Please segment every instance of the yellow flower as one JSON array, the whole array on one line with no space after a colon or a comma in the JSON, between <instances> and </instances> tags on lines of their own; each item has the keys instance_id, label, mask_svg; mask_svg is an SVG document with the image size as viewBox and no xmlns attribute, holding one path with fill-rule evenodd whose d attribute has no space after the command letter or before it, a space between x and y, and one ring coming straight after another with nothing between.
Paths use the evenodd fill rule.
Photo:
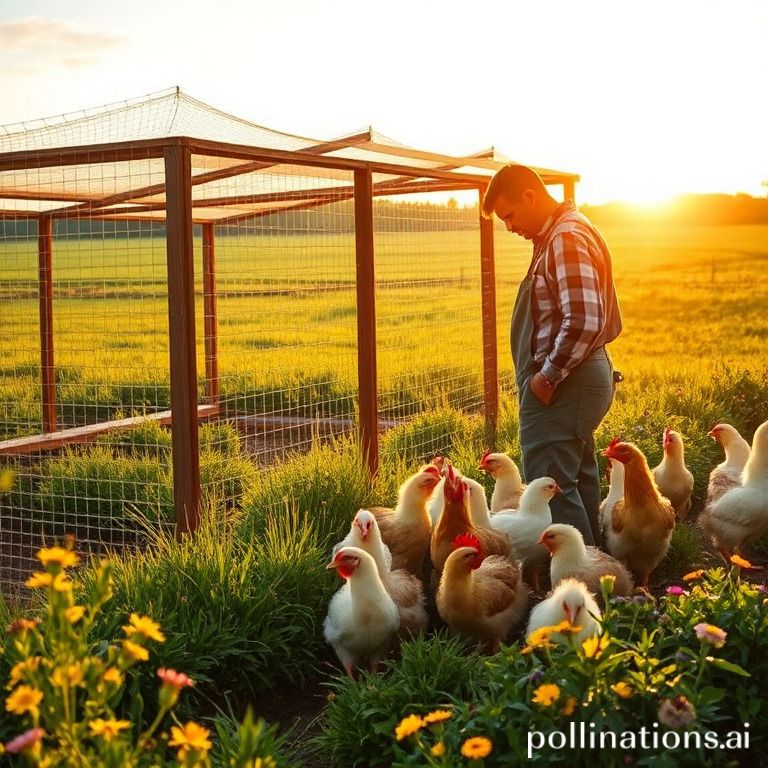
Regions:
<instances>
[{"instance_id":1,"label":"yellow flower","mask_svg":"<svg viewBox=\"0 0 768 768\"><path fill-rule=\"evenodd\" d=\"M9 491L12 487L14 482L15 475L13 471L9 469L0 470L0 493ZM1 750L0 754L2 754Z\"/></svg>"},{"instance_id":2,"label":"yellow flower","mask_svg":"<svg viewBox=\"0 0 768 768\"><path fill-rule=\"evenodd\" d=\"M402 719L400 723L395 730L396 740L399 741L417 732L424 724L423 720L419 715L412 714Z\"/></svg>"},{"instance_id":3,"label":"yellow flower","mask_svg":"<svg viewBox=\"0 0 768 768\"><path fill-rule=\"evenodd\" d=\"M554 627L551 628L553 634L557 633L565 635L573 634L577 634L584 628L580 626L576 626L572 625L570 621L564 620Z\"/></svg>"},{"instance_id":4,"label":"yellow flower","mask_svg":"<svg viewBox=\"0 0 768 768\"><path fill-rule=\"evenodd\" d=\"M534 693L533 702L543 706L550 706L560 697L560 690L558 685L546 683L539 686Z\"/></svg>"},{"instance_id":5,"label":"yellow flower","mask_svg":"<svg viewBox=\"0 0 768 768\"><path fill-rule=\"evenodd\" d=\"M584 640L582 644L582 651L587 658L599 658L599 657L608 645L608 640L606 636L593 636Z\"/></svg>"},{"instance_id":6,"label":"yellow flower","mask_svg":"<svg viewBox=\"0 0 768 768\"><path fill-rule=\"evenodd\" d=\"M555 631L555 627L547 626L549 627L541 627L531 632L527 639L527 646L532 649L539 648L551 648L555 646L550 641L551 634Z\"/></svg>"},{"instance_id":7,"label":"yellow flower","mask_svg":"<svg viewBox=\"0 0 768 768\"><path fill-rule=\"evenodd\" d=\"M57 667L54 671L51 678L54 685L62 688L66 685L73 686L77 686L83 681L84 677L82 669L79 664L73 664L65 667Z\"/></svg>"},{"instance_id":8,"label":"yellow flower","mask_svg":"<svg viewBox=\"0 0 768 768\"><path fill-rule=\"evenodd\" d=\"M624 681L617 682L619 683L611 685L611 689L620 697L624 699L630 698L633 692L631 687Z\"/></svg>"},{"instance_id":9,"label":"yellow flower","mask_svg":"<svg viewBox=\"0 0 768 768\"><path fill-rule=\"evenodd\" d=\"M18 715L29 713L36 717L39 715L39 705L43 698L43 693L40 691L27 685L20 685L14 692L9 695L6 701L6 710Z\"/></svg>"},{"instance_id":10,"label":"yellow flower","mask_svg":"<svg viewBox=\"0 0 768 768\"><path fill-rule=\"evenodd\" d=\"M200 752L206 752L211 749L212 744L209 738L210 734L209 730L189 720L183 727L172 726L171 731L171 738L168 742L170 746L180 747L179 755L182 760L188 751L193 750Z\"/></svg>"},{"instance_id":11,"label":"yellow flower","mask_svg":"<svg viewBox=\"0 0 768 768\"><path fill-rule=\"evenodd\" d=\"M25 583L27 587L34 589L52 586L53 578L52 574L45 572L35 572Z\"/></svg>"},{"instance_id":12,"label":"yellow flower","mask_svg":"<svg viewBox=\"0 0 768 768\"><path fill-rule=\"evenodd\" d=\"M577 702L576 698L570 695L566 700L563 706L562 713L563 715L568 716L572 715L575 710Z\"/></svg>"},{"instance_id":13,"label":"yellow flower","mask_svg":"<svg viewBox=\"0 0 768 768\"><path fill-rule=\"evenodd\" d=\"M54 577L52 585L55 590L62 593L71 591L73 586L71 578L65 573L61 572Z\"/></svg>"},{"instance_id":14,"label":"yellow flower","mask_svg":"<svg viewBox=\"0 0 768 768\"><path fill-rule=\"evenodd\" d=\"M466 740L461 747L461 753L464 757L472 759L480 759L486 757L491 753L493 746L491 741L484 737L473 737Z\"/></svg>"},{"instance_id":15,"label":"yellow flower","mask_svg":"<svg viewBox=\"0 0 768 768\"><path fill-rule=\"evenodd\" d=\"M102 679L105 683L119 685L122 683L122 674L118 669L114 667L110 667L103 672Z\"/></svg>"},{"instance_id":16,"label":"yellow flower","mask_svg":"<svg viewBox=\"0 0 768 768\"><path fill-rule=\"evenodd\" d=\"M433 723L441 723L451 718L453 713L449 710L436 710L429 713L423 717L423 723L427 725Z\"/></svg>"},{"instance_id":17,"label":"yellow flower","mask_svg":"<svg viewBox=\"0 0 768 768\"><path fill-rule=\"evenodd\" d=\"M128 635L139 634L148 639L164 642L166 638L160 630L160 625L148 617L142 617L135 613L130 615L130 624L123 627L123 631Z\"/></svg>"},{"instance_id":18,"label":"yellow flower","mask_svg":"<svg viewBox=\"0 0 768 768\"><path fill-rule=\"evenodd\" d=\"M100 737L107 741L111 741L116 736L118 736L120 731L129 728L131 725L130 721L124 720L117 720L113 718L108 720L97 718L92 721L89 725L92 735Z\"/></svg>"},{"instance_id":19,"label":"yellow flower","mask_svg":"<svg viewBox=\"0 0 768 768\"><path fill-rule=\"evenodd\" d=\"M125 640L123 643L123 651L128 658L135 661L146 661L149 657L149 653L147 649L129 640Z\"/></svg>"},{"instance_id":20,"label":"yellow flower","mask_svg":"<svg viewBox=\"0 0 768 768\"><path fill-rule=\"evenodd\" d=\"M65 568L75 566L79 561L78 556L73 552L67 549L60 547L52 547L47 549L43 549L38 552L37 556L44 566L55 565Z\"/></svg>"},{"instance_id":21,"label":"yellow flower","mask_svg":"<svg viewBox=\"0 0 768 768\"><path fill-rule=\"evenodd\" d=\"M85 607L76 605L66 609L64 613L65 617L71 624L75 624L84 616L85 612Z\"/></svg>"},{"instance_id":22,"label":"yellow flower","mask_svg":"<svg viewBox=\"0 0 768 768\"><path fill-rule=\"evenodd\" d=\"M444 744L441 740L431 747L430 752L431 756L439 757L444 754L446 749Z\"/></svg>"},{"instance_id":23,"label":"yellow flower","mask_svg":"<svg viewBox=\"0 0 768 768\"><path fill-rule=\"evenodd\" d=\"M42 657L36 656L16 663L11 671L8 686L10 688L23 680L27 672L35 672L39 669L41 658Z\"/></svg>"},{"instance_id":24,"label":"yellow flower","mask_svg":"<svg viewBox=\"0 0 768 768\"><path fill-rule=\"evenodd\" d=\"M741 568L745 568L749 569L753 568L752 564L748 561L742 558L739 555L735 554L731 556L730 561L732 564L737 566Z\"/></svg>"},{"instance_id":25,"label":"yellow flower","mask_svg":"<svg viewBox=\"0 0 768 768\"><path fill-rule=\"evenodd\" d=\"M705 572L702 568L688 573L683 576L682 580L686 582L693 581L699 579Z\"/></svg>"}]
</instances>

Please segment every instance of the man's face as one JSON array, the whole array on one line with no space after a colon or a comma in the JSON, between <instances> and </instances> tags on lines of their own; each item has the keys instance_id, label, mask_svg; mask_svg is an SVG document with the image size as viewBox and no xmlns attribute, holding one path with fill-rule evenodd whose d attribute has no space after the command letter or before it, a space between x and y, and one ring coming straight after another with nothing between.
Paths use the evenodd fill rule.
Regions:
<instances>
[{"instance_id":1,"label":"man's face","mask_svg":"<svg viewBox=\"0 0 768 768\"><path fill-rule=\"evenodd\" d=\"M512 232L530 240L538 233L540 226L536 213L535 198L531 191L526 190L518 201L513 202L503 194L499 196L494 206L495 213L504 223L508 231Z\"/></svg>"}]
</instances>

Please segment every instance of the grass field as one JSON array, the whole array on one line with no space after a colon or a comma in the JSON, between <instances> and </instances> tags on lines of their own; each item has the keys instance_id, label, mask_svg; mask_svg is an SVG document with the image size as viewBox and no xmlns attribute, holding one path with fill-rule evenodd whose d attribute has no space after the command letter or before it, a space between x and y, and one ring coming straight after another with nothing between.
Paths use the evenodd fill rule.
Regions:
<instances>
[{"instance_id":1,"label":"grass field","mask_svg":"<svg viewBox=\"0 0 768 768\"><path fill-rule=\"evenodd\" d=\"M220 388L223 400L233 412L352 415L357 387L354 241L352 235L222 237L217 244ZM734 372L761 368L768 328L768 226L629 228L605 230L615 261L615 278L624 317L624 333L611 347L615 365L626 374L625 391L705 380L724 365ZM81 240L62 239L54 243L55 344L60 420L66 425L90 422L124 411L168 407L169 389L165 253L163 239ZM480 282L477 234L472 232L408 232L377 235L378 366L381 409L386 417L403 416L433 405L448 404L469 409L479 407L482 385ZM0 346L0 439L39 432L40 406L36 242L0 244ZM496 234L499 365L503 384L509 383L508 325L517 284L527 265L530 244L499 230ZM198 364L201 399L205 391L200 257L198 241Z\"/></svg>"}]
</instances>

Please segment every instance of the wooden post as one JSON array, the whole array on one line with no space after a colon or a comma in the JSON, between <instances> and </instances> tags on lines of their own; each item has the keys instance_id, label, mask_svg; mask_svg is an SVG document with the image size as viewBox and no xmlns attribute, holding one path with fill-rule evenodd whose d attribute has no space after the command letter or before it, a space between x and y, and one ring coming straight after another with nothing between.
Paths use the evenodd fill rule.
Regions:
<instances>
[{"instance_id":1,"label":"wooden post","mask_svg":"<svg viewBox=\"0 0 768 768\"><path fill-rule=\"evenodd\" d=\"M174 503L176 515L176 536L179 541L184 535L193 533L199 526L200 479L198 445L196 349L195 320L193 240L191 193L191 153L188 146L177 144L165 147L166 208L168 288L171 393Z\"/></svg>"},{"instance_id":2,"label":"wooden post","mask_svg":"<svg viewBox=\"0 0 768 768\"><path fill-rule=\"evenodd\" d=\"M571 200L575 205L575 181L571 180L567 180L563 182L563 186L564 200Z\"/></svg>"},{"instance_id":3,"label":"wooden post","mask_svg":"<svg viewBox=\"0 0 768 768\"><path fill-rule=\"evenodd\" d=\"M360 437L363 454L372 475L378 471L378 420L375 285L372 191L372 175L370 169L354 170L355 202L356 284L357 306L357 333Z\"/></svg>"},{"instance_id":4,"label":"wooden post","mask_svg":"<svg viewBox=\"0 0 768 768\"><path fill-rule=\"evenodd\" d=\"M42 428L44 433L51 433L57 431L56 376L54 361L53 294L52 259L52 220L50 216L41 216L38 220L38 270L39 292L39 322L41 361L42 401Z\"/></svg>"},{"instance_id":5,"label":"wooden post","mask_svg":"<svg viewBox=\"0 0 768 768\"><path fill-rule=\"evenodd\" d=\"M480 219L481 292L482 314L484 396L486 436L490 447L495 447L499 404L496 293L493 220L484 218L481 214ZM486 190L482 187L480 191L480 202Z\"/></svg>"},{"instance_id":6,"label":"wooden post","mask_svg":"<svg viewBox=\"0 0 768 768\"><path fill-rule=\"evenodd\" d=\"M203 285L204 323L204 333L207 403L216 405L219 401L218 350L217 327L217 300L214 241L215 235L215 224L206 222L202 225Z\"/></svg>"}]
</instances>

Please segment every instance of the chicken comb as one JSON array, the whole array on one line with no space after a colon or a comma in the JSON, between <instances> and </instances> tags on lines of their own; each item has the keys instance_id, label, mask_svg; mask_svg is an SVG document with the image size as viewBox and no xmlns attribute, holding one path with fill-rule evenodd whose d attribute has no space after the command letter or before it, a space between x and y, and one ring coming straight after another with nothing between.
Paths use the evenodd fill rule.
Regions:
<instances>
[{"instance_id":1,"label":"chicken comb","mask_svg":"<svg viewBox=\"0 0 768 768\"><path fill-rule=\"evenodd\" d=\"M454 470L453 465L449 463L447 473L447 479L452 485L456 479L456 474Z\"/></svg>"},{"instance_id":2,"label":"chicken comb","mask_svg":"<svg viewBox=\"0 0 768 768\"><path fill-rule=\"evenodd\" d=\"M443 467L445 460L444 456L437 455L432 459L431 464L435 466L439 469Z\"/></svg>"},{"instance_id":3,"label":"chicken comb","mask_svg":"<svg viewBox=\"0 0 768 768\"><path fill-rule=\"evenodd\" d=\"M480 464L482 465L490 454L491 453L491 449L489 448L487 449L486 449L482 455L480 460Z\"/></svg>"},{"instance_id":4,"label":"chicken comb","mask_svg":"<svg viewBox=\"0 0 768 768\"><path fill-rule=\"evenodd\" d=\"M453 548L456 549L463 547L470 547L475 548L478 552L482 552L482 545L477 537L468 533L463 533L456 536L453 541Z\"/></svg>"},{"instance_id":5,"label":"chicken comb","mask_svg":"<svg viewBox=\"0 0 768 768\"><path fill-rule=\"evenodd\" d=\"M622 440L621 436L617 435L616 435L611 441L608 446L609 450L617 446Z\"/></svg>"},{"instance_id":6,"label":"chicken comb","mask_svg":"<svg viewBox=\"0 0 768 768\"><path fill-rule=\"evenodd\" d=\"M422 473L432 475L440 479L440 472L437 466L433 464L429 464L423 468Z\"/></svg>"}]
</instances>

